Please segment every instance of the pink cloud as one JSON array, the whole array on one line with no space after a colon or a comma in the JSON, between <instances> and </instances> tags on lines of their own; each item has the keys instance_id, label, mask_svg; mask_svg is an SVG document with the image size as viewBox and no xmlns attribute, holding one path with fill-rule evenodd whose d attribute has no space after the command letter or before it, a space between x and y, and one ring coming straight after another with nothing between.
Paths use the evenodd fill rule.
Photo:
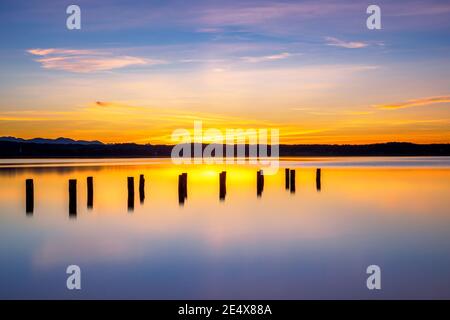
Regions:
<instances>
[{"instance_id":1,"label":"pink cloud","mask_svg":"<svg viewBox=\"0 0 450 320\"><path fill-rule=\"evenodd\" d=\"M60 70L81 73L104 71L121 68L134 65L152 65L165 63L161 60L149 59L125 55L115 55L109 52L94 50L76 50L52 48L46 49L30 49L26 52L39 57L35 61L39 62L43 68L48 69Z\"/></svg>"},{"instance_id":2,"label":"pink cloud","mask_svg":"<svg viewBox=\"0 0 450 320\"><path fill-rule=\"evenodd\" d=\"M350 49L355 49L367 47L369 44L365 42L357 41L346 41L342 40L332 37L326 37L327 45L331 46L335 46Z\"/></svg>"},{"instance_id":3,"label":"pink cloud","mask_svg":"<svg viewBox=\"0 0 450 320\"><path fill-rule=\"evenodd\" d=\"M255 63L271 61L282 60L291 57L291 54L287 52L283 52L278 54L262 56L242 57L242 60L247 61L245 62Z\"/></svg>"}]
</instances>

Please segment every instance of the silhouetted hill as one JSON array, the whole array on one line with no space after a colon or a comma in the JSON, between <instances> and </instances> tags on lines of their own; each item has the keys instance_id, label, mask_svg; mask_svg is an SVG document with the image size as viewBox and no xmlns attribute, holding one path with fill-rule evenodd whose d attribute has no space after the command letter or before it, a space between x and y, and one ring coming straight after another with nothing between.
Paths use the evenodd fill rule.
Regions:
<instances>
[{"instance_id":1,"label":"silhouetted hill","mask_svg":"<svg viewBox=\"0 0 450 320\"><path fill-rule=\"evenodd\" d=\"M173 145L143 145L130 143L126 144L104 144L100 142L95 142L78 141L63 138L54 140L50 143L45 142L46 139L38 139L26 140L20 139L8 141L3 138L0 141L0 158L40 158L47 157L51 158L74 157L101 157L170 157ZM313 144L305 145L280 145L280 156L450 156L450 144L418 144L399 142L384 143L363 145L317 145ZM246 154L248 155L249 146L246 144Z\"/></svg>"},{"instance_id":2,"label":"silhouetted hill","mask_svg":"<svg viewBox=\"0 0 450 320\"><path fill-rule=\"evenodd\" d=\"M9 142L21 142L25 143L27 142L31 143L50 144L72 144L93 145L91 144L99 145L103 145L103 143L99 141L95 140L96 141L75 140L68 138L58 137L60 138L55 139L35 138L26 140L26 139L11 137L0 137L0 142L4 141Z\"/></svg>"}]
</instances>

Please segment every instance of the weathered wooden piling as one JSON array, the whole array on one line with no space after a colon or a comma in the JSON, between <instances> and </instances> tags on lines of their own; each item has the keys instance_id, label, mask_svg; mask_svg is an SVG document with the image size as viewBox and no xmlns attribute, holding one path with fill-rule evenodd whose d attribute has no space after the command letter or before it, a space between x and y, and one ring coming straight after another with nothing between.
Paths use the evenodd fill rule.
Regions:
<instances>
[{"instance_id":1,"label":"weathered wooden piling","mask_svg":"<svg viewBox=\"0 0 450 320\"><path fill-rule=\"evenodd\" d=\"M295 188L296 190L295 183L295 170L291 169L290 172L290 191L291 193L295 193Z\"/></svg>"},{"instance_id":2,"label":"weathered wooden piling","mask_svg":"<svg viewBox=\"0 0 450 320\"><path fill-rule=\"evenodd\" d=\"M145 196L145 179L143 174L140 175L139 184L139 195L141 205L143 202L144 204Z\"/></svg>"},{"instance_id":3,"label":"weathered wooden piling","mask_svg":"<svg viewBox=\"0 0 450 320\"><path fill-rule=\"evenodd\" d=\"M186 200L188 196L187 189L187 173L182 173L183 179L184 195L184 196Z\"/></svg>"},{"instance_id":4,"label":"weathered wooden piling","mask_svg":"<svg viewBox=\"0 0 450 320\"><path fill-rule=\"evenodd\" d=\"M258 171L257 172L257 195L259 198L262 194L264 187L264 177L263 172L264 171L260 170Z\"/></svg>"},{"instance_id":5,"label":"weathered wooden piling","mask_svg":"<svg viewBox=\"0 0 450 320\"><path fill-rule=\"evenodd\" d=\"M321 191L321 170L322 169L318 168L316 170L316 187L317 191Z\"/></svg>"},{"instance_id":6,"label":"weathered wooden piling","mask_svg":"<svg viewBox=\"0 0 450 320\"><path fill-rule=\"evenodd\" d=\"M34 211L34 184L33 179L26 179L26 214L28 215L32 215Z\"/></svg>"},{"instance_id":7,"label":"weathered wooden piling","mask_svg":"<svg viewBox=\"0 0 450 320\"><path fill-rule=\"evenodd\" d=\"M178 180L178 188L179 204L182 206L187 198L187 173L183 173L179 175Z\"/></svg>"},{"instance_id":8,"label":"weathered wooden piling","mask_svg":"<svg viewBox=\"0 0 450 320\"><path fill-rule=\"evenodd\" d=\"M92 209L93 207L93 177L87 177L87 207L88 209Z\"/></svg>"},{"instance_id":9,"label":"weathered wooden piling","mask_svg":"<svg viewBox=\"0 0 450 320\"><path fill-rule=\"evenodd\" d=\"M289 168L285 168L285 189L288 190L290 186L289 179L290 181L290 170Z\"/></svg>"},{"instance_id":10,"label":"weathered wooden piling","mask_svg":"<svg viewBox=\"0 0 450 320\"><path fill-rule=\"evenodd\" d=\"M220 200L225 200L226 194L226 171L224 171L219 174L220 185L220 189L219 196Z\"/></svg>"},{"instance_id":11,"label":"weathered wooden piling","mask_svg":"<svg viewBox=\"0 0 450 320\"><path fill-rule=\"evenodd\" d=\"M69 182L69 216L72 217L76 217L77 213L77 180L75 179L70 179Z\"/></svg>"},{"instance_id":12,"label":"weathered wooden piling","mask_svg":"<svg viewBox=\"0 0 450 320\"><path fill-rule=\"evenodd\" d=\"M128 209L129 211L133 211L134 209L134 200L135 196L134 189L134 177L128 177L127 180L128 198Z\"/></svg>"}]
</instances>

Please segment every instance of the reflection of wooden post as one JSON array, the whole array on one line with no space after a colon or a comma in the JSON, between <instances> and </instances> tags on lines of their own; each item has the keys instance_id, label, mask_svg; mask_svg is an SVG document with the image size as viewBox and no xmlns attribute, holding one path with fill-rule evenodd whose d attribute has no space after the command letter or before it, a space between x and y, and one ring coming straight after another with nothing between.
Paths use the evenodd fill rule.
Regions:
<instances>
[{"instance_id":1,"label":"reflection of wooden post","mask_svg":"<svg viewBox=\"0 0 450 320\"><path fill-rule=\"evenodd\" d=\"M134 177L128 177L127 179L128 197L128 209L129 211L133 211L134 209Z\"/></svg>"},{"instance_id":2,"label":"reflection of wooden post","mask_svg":"<svg viewBox=\"0 0 450 320\"><path fill-rule=\"evenodd\" d=\"M187 173L183 173L179 175L178 180L178 188L179 204L182 206L187 198Z\"/></svg>"},{"instance_id":3,"label":"reflection of wooden post","mask_svg":"<svg viewBox=\"0 0 450 320\"><path fill-rule=\"evenodd\" d=\"M143 174L140 175L139 184L139 191L140 203L143 203L145 198L145 179Z\"/></svg>"},{"instance_id":4,"label":"reflection of wooden post","mask_svg":"<svg viewBox=\"0 0 450 320\"><path fill-rule=\"evenodd\" d=\"M219 174L220 182L220 192L219 196L220 200L225 200L226 192L226 171L224 171Z\"/></svg>"},{"instance_id":5,"label":"reflection of wooden post","mask_svg":"<svg viewBox=\"0 0 450 320\"><path fill-rule=\"evenodd\" d=\"M87 207L88 209L92 209L93 207L93 177L87 177Z\"/></svg>"},{"instance_id":6,"label":"reflection of wooden post","mask_svg":"<svg viewBox=\"0 0 450 320\"><path fill-rule=\"evenodd\" d=\"M69 182L69 216L72 217L76 217L77 213L77 180L75 179L70 179Z\"/></svg>"},{"instance_id":7,"label":"reflection of wooden post","mask_svg":"<svg viewBox=\"0 0 450 320\"><path fill-rule=\"evenodd\" d=\"M291 168L290 173L290 191L291 193L295 193L295 170L292 170Z\"/></svg>"},{"instance_id":8,"label":"reflection of wooden post","mask_svg":"<svg viewBox=\"0 0 450 320\"><path fill-rule=\"evenodd\" d=\"M34 210L34 186L33 179L26 179L26 214L28 215L32 215Z\"/></svg>"},{"instance_id":9,"label":"reflection of wooden post","mask_svg":"<svg viewBox=\"0 0 450 320\"><path fill-rule=\"evenodd\" d=\"M290 175L290 170L291 169L287 168L285 170L285 189L288 190L290 185L289 183Z\"/></svg>"},{"instance_id":10,"label":"reflection of wooden post","mask_svg":"<svg viewBox=\"0 0 450 320\"><path fill-rule=\"evenodd\" d=\"M317 191L320 191L321 189L321 170L322 169L318 168L316 170L316 187Z\"/></svg>"},{"instance_id":11,"label":"reflection of wooden post","mask_svg":"<svg viewBox=\"0 0 450 320\"><path fill-rule=\"evenodd\" d=\"M262 194L264 186L264 177L263 172L264 171L260 170L258 171L257 172L257 195L259 198Z\"/></svg>"}]
</instances>

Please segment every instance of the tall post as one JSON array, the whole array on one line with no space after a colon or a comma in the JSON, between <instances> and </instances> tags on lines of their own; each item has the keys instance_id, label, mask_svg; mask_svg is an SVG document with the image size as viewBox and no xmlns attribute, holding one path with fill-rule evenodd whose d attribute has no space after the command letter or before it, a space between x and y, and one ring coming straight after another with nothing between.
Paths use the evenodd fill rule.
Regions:
<instances>
[{"instance_id":1,"label":"tall post","mask_svg":"<svg viewBox=\"0 0 450 320\"><path fill-rule=\"evenodd\" d=\"M186 200L188 196L187 187L187 173L182 173L183 181L184 197Z\"/></svg>"},{"instance_id":2,"label":"tall post","mask_svg":"<svg viewBox=\"0 0 450 320\"><path fill-rule=\"evenodd\" d=\"M92 209L93 207L93 177L87 177L87 207L88 209Z\"/></svg>"},{"instance_id":3,"label":"tall post","mask_svg":"<svg viewBox=\"0 0 450 320\"><path fill-rule=\"evenodd\" d=\"M134 189L134 177L128 177L127 180L128 198L128 209L129 211L133 211L134 209L134 200L135 196Z\"/></svg>"},{"instance_id":4,"label":"tall post","mask_svg":"<svg viewBox=\"0 0 450 320\"><path fill-rule=\"evenodd\" d=\"M180 205L184 205L184 203L187 197L187 173L183 173L179 175L178 180L178 191L179 203Z\"/></svg>"},{"instance_id":5,"label":"tall post","mask_svg":"<svg viewBox=\"0 0 450 320\"><path fill-rule=\"evenodd\" d=\"M139 195L141 205L143 202L144 204L145 194L145 179L143 174L140 175L139 184Z\"/></svg>"},{"instance_id":6,"label":"tall post","mask_svg":"<svg viewBox=\"0 0 450 320\"><path fill-rule=\"evenodd\" d=\"M285 189L288 190L290 186L289 179L290 181L290 170L289 168L285 168Z\"/></svg>"},{"instance_id":7,"label":"tall post","mask_svg":"<svg viewBox=\"0 0 450 320\"><path fill-rule=\"evenodd\" d=\"M316 187L317 191L321 191L321 170L322 169L318 168L316 170Z\"/></svg>"},{"instance_id":8,"label":"tall post","mask_svg":"<svg viewBox=\"0 0 450 320\"><path fill-rule=\"evenodd\" d=\"M257 196L260 197L261 197L263 189L263 175L261 170L258 170L257 173Z\"/></svg>"},{"instance_id":9,"label":"tall post","mask_svg":"<svg viewBox=\"0 0 450 320\"><path fill-rule=\"evenodd\" d=\"M220 182L220 188L219 197L221 201L225 200L226 194L226 171L224 171L219 174Z\"/></svg>"},{"instance_id":10,"label":"tall post","mask_svg":"<svg viewBox=\"0 0 450 320\"><path fill-rule=\"evenodd\" d=\"M26 214L28 215L32 215L34 211L34 186L33 179L26 179Z\"/></svg>"},{"instance_id":11,"label":"tall post","mask_svg":"<svg viewBox=\"0 0 450 320\"><path fill-rule=\"evenodd\" d=\"M296 188L295 185L295 170L291 169L290 172L290 191L291 193L295 193Z\"/></svg>"},{"instance_id":12,"label":"tall post","mask_svg":"<svg viewBox=\"0 0 450 320\"><path fill-rule=\"evenodd\" d=\"M75 179L70 179L69 182L69 217L73 218L76 217L77 213L77 180Z\"/></svg>"}]
</instances>

